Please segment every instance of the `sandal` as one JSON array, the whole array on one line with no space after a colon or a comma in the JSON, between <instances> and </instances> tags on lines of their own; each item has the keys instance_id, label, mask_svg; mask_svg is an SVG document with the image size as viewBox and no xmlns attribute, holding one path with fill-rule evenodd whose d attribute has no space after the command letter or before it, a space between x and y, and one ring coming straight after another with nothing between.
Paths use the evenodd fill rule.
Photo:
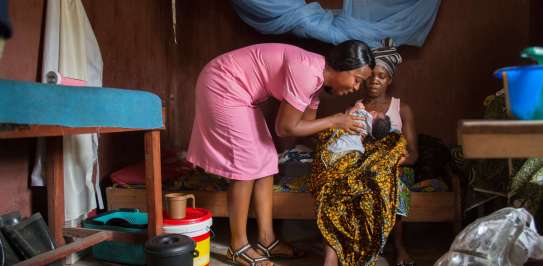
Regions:
<instances>
[{"instance_id":1,"label":"sandal","mask_svg":"<svg viewBox=\"0 0 543 266\"><path fill-rule=\"evenodd\" d=\"M227 252L227 256L231 259L233 264L236 265L240 265L240 263L237 258L239 258L246 262L251 266L256 266L258 262L270 261L269 260L269 258L265 257L260 257L254 258L249 256L249 255L245 252L251 248L251 244L247 244L237 249L239 250L233 250L233 249L229 247Z\"/></svg>"},{"instance_id":2,"label":"sandal","mask_svg":"<svg viewBox=\"0 0 543 266\"><path fill-rule=\"evenodd\" d=\"M257 242L256 247L259 250L268 258L287 259L294 259L299 258L304 256L306 254L301 250L299 250L294 247L290 245L285 243L285 245L286 245L292 249L292 255L286 254L275 254L271 251L280 244L280 240L276 239L276 240L266 247L262 244L259 242Z\"/></svg>"}]
</instances>

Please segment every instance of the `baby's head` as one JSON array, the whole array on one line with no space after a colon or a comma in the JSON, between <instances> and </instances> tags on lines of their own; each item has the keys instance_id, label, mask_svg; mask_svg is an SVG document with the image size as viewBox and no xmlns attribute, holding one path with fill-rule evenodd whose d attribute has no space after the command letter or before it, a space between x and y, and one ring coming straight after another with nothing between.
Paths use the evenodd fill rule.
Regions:
<instances>
[{"instance_id":1,"label":"baby's head","mask_svg":"<svg viewBox=\"0 0 543 266\"><path fill-rule=\"evenodd\" d=\"M369 114L370 114L372 119L371 120L372 125L371 128L371 134L375 139L379 139L383 138L390 132L391 128L391 124L390 117L387 116L383 113L375 111L370 111ZM357 101L355 105L355 110L365 110L365 106L362 101Z\"/></svg>"},{"instance_id":2,"label":"baby's head","mask_svg":"<svg viewBox=\"0 0 543 266\"><path fill-rule=\"evenodd\" d=\"M391 124L390 117L385 115L385 114L375 112L371 111L373 112L370 112L373 118L372 129L372 135L375 139L379 139L383 138L390 132L391 128Z\"/></svg>"}]
</instances>

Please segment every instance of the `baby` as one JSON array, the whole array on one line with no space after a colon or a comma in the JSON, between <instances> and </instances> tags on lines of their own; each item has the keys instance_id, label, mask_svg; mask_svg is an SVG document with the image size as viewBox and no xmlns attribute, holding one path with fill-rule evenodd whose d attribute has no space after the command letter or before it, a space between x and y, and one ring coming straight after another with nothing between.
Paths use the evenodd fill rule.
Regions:
<instances>
[{"instance_id":1,"label":"baby","mask_svg":"<svg viewBox=\"0 0 543 266\"><path fill-rule=\"evenodd\" d=\"M346 134L342 136L333 143L327 147L332 154L332 162L338 159L344 155L352 151L359 151L362 155L365 151L362 141L369 135L376 139L380 139L386 136L391 131L391 125L390 118L382 113L380 113L373 111L369 112L365 110L364 104L359 100L355 105L355 110L350 113L353 115L365 118L365 129L359 134ZM337 134L338 130L337 131L333 134Z\"/></svg>"}]
</instances>

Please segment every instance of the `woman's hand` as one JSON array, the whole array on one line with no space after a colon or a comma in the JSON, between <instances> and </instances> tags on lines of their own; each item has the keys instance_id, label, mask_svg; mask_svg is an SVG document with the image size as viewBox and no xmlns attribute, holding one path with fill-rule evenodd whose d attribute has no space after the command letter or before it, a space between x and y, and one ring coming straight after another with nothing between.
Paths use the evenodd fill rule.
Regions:
<instances>
[{"instance_id":1,"label":"woman's hand","mask_svg":"<svg viewBox=\"0 0 543 266\"><path fill-rule=\"evenodd\" d=\"M299 111L287 102L283 101L280 105L275 125L277 135L280 137L303 136L308 136L329 128L340 128L345 130L350 134L359 134L366 131L365 128L365 118L360 117L349 114L337 114L314 120L304 120L304 112Z\"/></svg>"},{"instance_id":2,"label":"woman's hand","mask_svg":"<svg viewBox=\"0 0 543 266\"><path fill-rule=\"evenodd\" d=\"M356 102L355 105L352 106L346 109L345 114L351 114L358 110L359 109L365 109L365 107L362 101L360 100Z\"/></svg>"},{"instance_id":3,"label":"woman's hand","mask_svg":"<svg viewBox=\"0 0 543 266\"><path fill-rule=\"evenodd\" d=\"M334 127L343 129L349 133L350 134L360 134L360 133L365 131L365 123L364 125L365 118L356 116L349 114L339 113L333 116L332 115L332 119Z\"/></svg>"},{"instance_id":4,"label":"woman's hand","mask_svg":"<svg viewBox=\"0 0 543 266\"><path fill-rule=\"evenodd\" d=\"M408 152L406 150L405 152L400 159L398 163L400 166L407 165L407 160L409 156Z\"/></svg>"}]
</instances>

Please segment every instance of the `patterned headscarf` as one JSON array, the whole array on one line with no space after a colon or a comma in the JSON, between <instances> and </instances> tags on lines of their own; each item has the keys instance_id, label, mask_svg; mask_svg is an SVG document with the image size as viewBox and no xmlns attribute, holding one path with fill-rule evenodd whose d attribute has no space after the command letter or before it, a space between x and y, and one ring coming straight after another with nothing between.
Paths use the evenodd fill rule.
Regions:
<instances>
[{"instance_id":1,"label":"patterned headscarf","mask_svg":"<svg viewBox=\"0 0 543 266\"><path fill-rule=\"evenodd\" d=\"M376 65L382 66L389 74L392 78L394 74L396 66L402 62L402 58L398 52L396 46L395 48L392 39L387 38L382 41L382 47L378 48L373 48L372 51L374 55Z\"/></svg>"}]
</instances>

